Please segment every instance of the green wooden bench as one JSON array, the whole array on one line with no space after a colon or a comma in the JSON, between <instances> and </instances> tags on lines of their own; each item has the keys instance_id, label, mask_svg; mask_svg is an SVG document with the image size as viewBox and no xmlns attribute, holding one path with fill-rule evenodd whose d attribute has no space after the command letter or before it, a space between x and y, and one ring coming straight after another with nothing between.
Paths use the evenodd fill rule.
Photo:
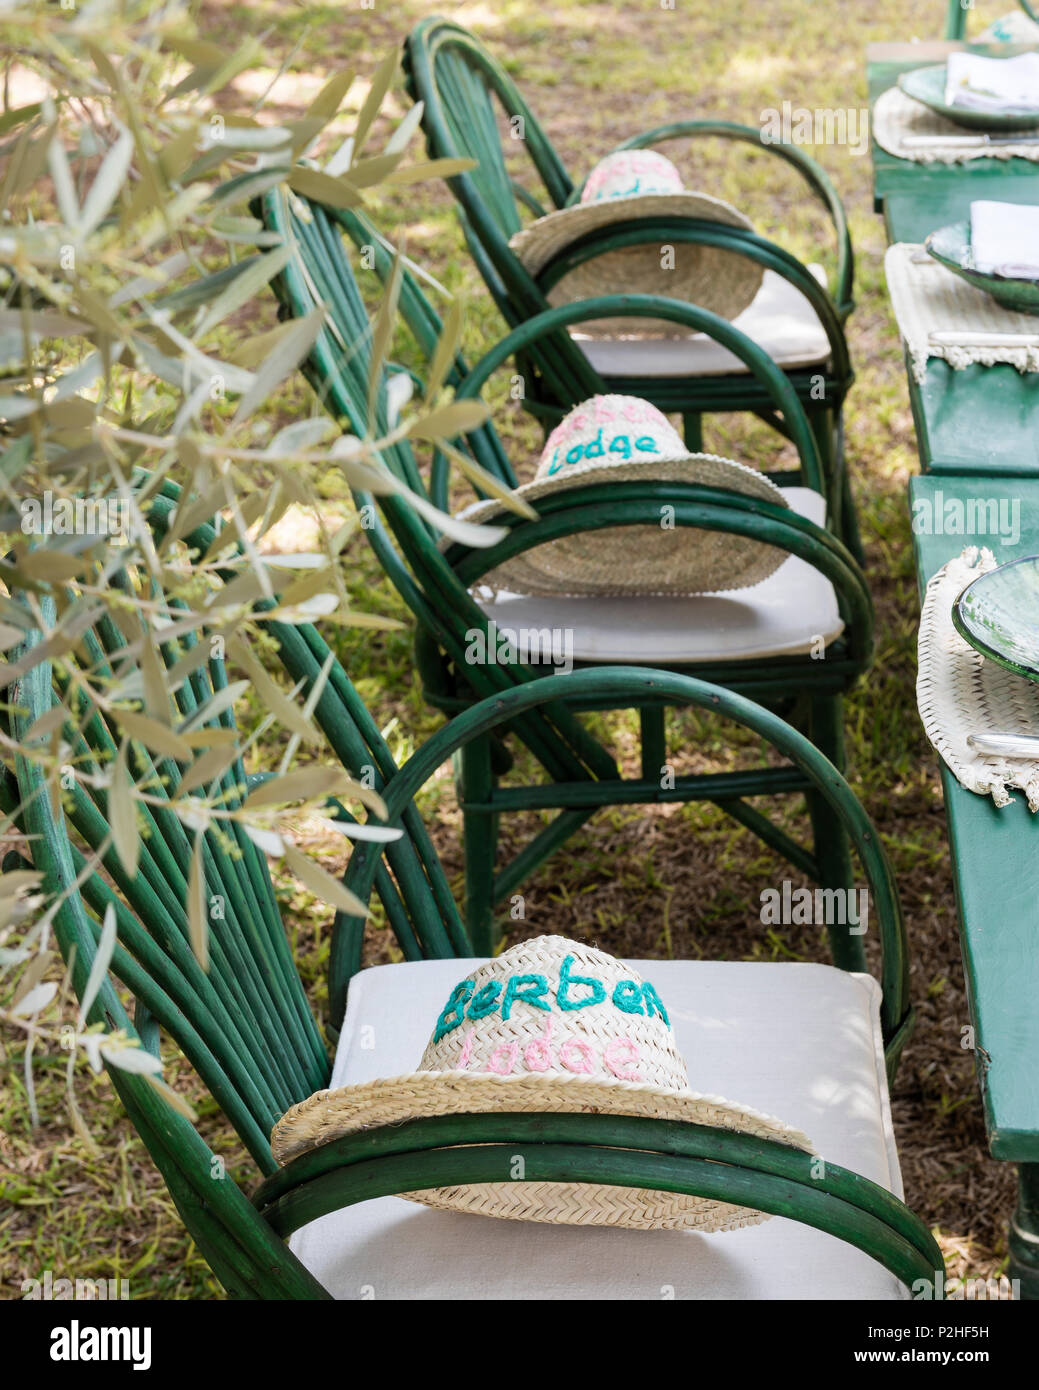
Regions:
<instances>
[{"instance_id":1,"label":"green wooden bench","mask_svg":"<svg viewBox=\"0 0 1039 1390\"><path fill-rule=\"evenodd\" d=\"M124 1030L157 1055L161 1041L187 1058L240 1138L260 1183L251 1194L239 1187L194 1125L140 1074L113 1068L112 1080L197 1246L233 1297L313 1299L361 1296L372 1254L366 1246L336 1246L340 1273L324 1285L284 1241L304 1223L387 1195L447 1185L499 1181L520 1156L530 1178L663 1188L749 1204L829 1234L871 1256L895 1277L881 1287L897 1297L897 1283L933 1285L942 1258L925 1225L880 1183L783 1145L691 1124L590 1115L462 1114L372 1129L307 1152L279 1170L268 1147L272 1126L289 1107L330 1083L332 1065L290 952L264 857L237 825L204 832L203 889L226 905L209 923L209 967L204 970L192 949L187 899L193 836L163 798L186 769L131 739L129 769L148 784L138 873L129 875L112 847L106 794L99 781L76 778L61 798L48 796L43 763L23 754L0 787L5 812L16 816L47 892L62 895L52 926L80 998L87 987L106 915L115 914L117 940L110 969L89 1009L88 1022ZM441 961L474 953L413 797L440 765L469 742L558 699L563 686L638 701L653 695L722 714L751 731L816 789L860 856L884 958L876 1058L893 1068L910 1020L905 935L897 894L879 837L839 772L802 735L740 695L674 673L617 669L548 678L477 703L398 767L350 681L314 628L267 623L286 669L305 697L327 662L331 672L314 709L333 758L359 777L366 773L385 801L384 825L402 832L393 843L357 845L345 881L364 903L377 896L407 963L363 975L420 980ZM135 661L117 624L105 619L54 667L44 658L17 681L3 715L19 738L55 706L68 712L63 728L75 766L96 771L112 761L120 737L119 706L84 720L70 672L74 661L91 681L129 673ZM845 981L843 998L856 982L828 966L733 964L730 972L771 971L780 1002L787 982L814 1017L810 1056L826 1070L821 1092L806 1074L802 1103L832 1091L832 1066L849 1018L826 1013L827 981ZM195 663L174 691L178 717L189 718L228 683L224 666L205 628L158 649L167 669L205 642L209 658ZM338 915L328 969L334 1033L360 963L364 918ZM541 1263L516 1254L517 1222L500 1222L495 1230L494 1267L474 1273L474 1289L505 1273L541 1289ZM421 1231L432 1231L427 1296L435 1296L450 1272L435 1261L438 1230L406 1208L410 1235L394 1247L396 1278L406 1284L419 1260ZM845 1152L861 1153L865 1123L857 1086L848 1083L845 1113L837 1096L834 1122ZM216 779L208 792L236 810L249 783L238 765ZM149 509L159 531L168 525L177 495L168 484ZM654 1248L637 1242L624 1248L633 1273ZM199 526L187 542L208 549L214 530ZM876 1288L867 1260L847 1274ZM790 1260L781 1266L778 1294L790 1296ZM101 853L103 870L85 872L87 849ZM54 622L54 599L40 596L42 620ZM782 1026L796 1040L802 1019L791 1013ZM883 1145L880 1100L870 1133ZM380 1038L393 1034L394 1016L379 1017ZM207 724L234 727L227 708ZM798 1281L821 1277L813 1264L798 1271ZM123 989L136 1000L133 1020L123 1006ZM783 1245L785 1224L772 1222L773 1238ZM38 632L25 639L27 652L44 641ZM682 970L696 973L712 963L690 962ZM783 1045L773 1036L757 1058ZM112 582L135 583L125 571Z\"/></svg>"},{"instance_id":2,"label":"green wooden bench","mask_svg":"<svg viewBox=\"0 0 1039 1390\"><path fill-rule=\"evenodd\" d=\"M1010 1228L1011 1276L1020 1279L1024 1297L1039 1298L1039 1008L1039 821L1019 794L1012 805L997 810L990 798L965 790L940 761L957 898L962 949L975 1042L975 1056L992 1156L1019 1164L1019 1204ZM1003 545L997 537L976 538L1003 562L1039 552L1039 479L927 475L910 480L910 502L962 501L979 497L1020 504L1021 536L1018 546ZM921 533L914 537L917 571L921 593L932 574L974 539Z\"/></svg>"},{"instance_id":3,"label":"green wooden bench","mask_svg":"<svg viewBox=\"0 0 1039 1390\"><path fill-rule=\"evenodd\" d=\"M1019 1164L1019 1200L1010 1228L1011 1276L1021 1281L1022 1296L1039 1299L1039 1012L1039 827L1021 797L1003 810L961 786L939 761L948 823L962 948L985 1119L992 1156ZM1039 551L1039 379L1003 365L954 371L946 363L931 360L922 386L909 374L909 388L924 475L910 480L910 504L926 503L926 514L972 499L1020 505L1021 533L1018 545L1009 547L998 535L942 535L937 527L914 527L914 549L921 594L930 576L967 544L987 545L1004 561ZM892 240L919 241L934 227L968 217L970 201L978 197L1030 203L1039 202L1039 168L1027 161L976 160L966 166L912 167L874 148L876 202ZM872 100L893 84L899 71L941 58L958 44L912 45L871 45L868 72Z\"/></svg>"},{"instance_id":4,"label":"green wooden bench","mask_svg":"<svg viewBox=\"0 0 1039 1390\"><path fill-rule=\"evenodd\" d=\"M928 472L960 474L1039 474L1039 378L1034 374L1022 374L1010 365L974 366L956 371L942 361L930 360L924 382L917 383L910 372L909 389L922 467ZM967 165L923 165L899 160L873 144L875 207L883 216L890 241L920 243L932 229L968 218L970 201L984 199L1032 205L1039 203L1039 165L1023 160L974 159ZM870 103L895 84L899 73L929 62L938 62L963 44L937 42L922 44L873 44L867 50Z\"/></svg>"},{"instance_id":5,"label":"green wooden bench","mask_svg":"<svg viewBox=\"0 0 1039 1390\"><path fill-rule=\"evenodd\" d=\"M428 700L449 712L537 676L516 660L483 664L470 661L470 635L510 621L506 605L476 603L472 590L502 559L561 536L610 525L660 524L662 503L675 508L675 524L761 537L803 560L833 588L844 629L817 660L808 641L799 648L743 657L723 640L718 617L682 618L683 641L705 632L704 654L688 658L664 641L648 649L660 608L649 598L636 615L605 600L538 600L536 625L572 633L577 666L603 669L591 652L593 624L625 624L621 652L643 651L638 662L711 680L770 703L802 701L808 735L839 766L842 760L841 694L869 664L873 613L864 577L846 547L824 526L793 511L691 483L623 483L593 483L541 499L537 521L506 514L507 537L492 548L438 547L438 532L398 498L355 493L356 503L382 518L366 530L376 555L417 619L416 663ZM595 677L586 685L562 688L561 701L538 721L517 721L510 730L534 755L547 779L534 785L501 785L511 759L498 740L473 741L460 757L459 789L466 829L467 921L479 948L489 950L496 936L494 905L507 900L522 879L602 805L710 799L819 882L846 887L850 868L839 830L809 793L813 847L808 851L746 801L750 796L804 792L766 769L667 777L666 702L656 695L638 707L642 733L641 777L624 780L612 757L575 717L580 711L626 707L609 690L590 694ZM277 191L263 199L264 223L291 244L294 253L274 285L290 313L303 316L324 304L329 316L304 369L327 409L357 436L386 430L384 387L370 395L370 328L347 243L374 246L379 270L379 238L366 220ZM460 398L478 395L490 374L525 344L554 335L567 322L647 311L698 327L745 361L797 443L811 506L824 485L813 434L790 381L754 343L727 322L690 305L640 296L617 296L554 309L525 321L470 369L457 360L450 377ZM508 811L555 811L556 815L513 861L495 870L499 817ZM385 461L401 479L442 507L447 506L445 462L434 460L427 481L406 438L383 452ZM498 436L488 424L457 441L500 487L513 488L517 480ZM434 357L441 325L410 275L400 283L400 306L422 353ZM862 966L862 939L837 930L833 939L834 959L844 966ZM593 374L592 394L607 387ZM381 273L392 276L383 251Z\"/></svg>"}]
</instances>

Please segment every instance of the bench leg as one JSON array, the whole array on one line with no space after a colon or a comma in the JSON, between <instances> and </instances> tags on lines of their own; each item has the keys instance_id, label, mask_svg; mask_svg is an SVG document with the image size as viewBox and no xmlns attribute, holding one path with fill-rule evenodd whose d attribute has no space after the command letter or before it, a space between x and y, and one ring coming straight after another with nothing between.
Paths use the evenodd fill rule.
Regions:
<instances>
[{"instance_id":1,"label":"bench leg","mask_svg":"<svg viewBox=\"0 0 1039 1390\"><path fill-rule=\"evenodd\" d=\"M1020 1295L1022 1299L1039 1300L1039 1163L1026 1163L1019 1166L1018 1203L1011 1223L1009 1244L1010 1252L1009 1273L1011 1280L1020 1280Z\"/></svg>"}]
</instances>

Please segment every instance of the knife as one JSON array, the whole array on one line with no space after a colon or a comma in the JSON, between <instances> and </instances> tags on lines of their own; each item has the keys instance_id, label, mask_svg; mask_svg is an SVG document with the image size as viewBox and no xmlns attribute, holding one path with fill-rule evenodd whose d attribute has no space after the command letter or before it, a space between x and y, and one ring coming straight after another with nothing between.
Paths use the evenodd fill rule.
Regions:
<instances>
[{"instance_id":1,"label":"knife","mask_svg":"<svg viewBox=\"0 0 1039 1390\"><path fill-rule=\"evenodd\" d=\"M1001 756L1013 759L1039 759L1039 737L1026 735L998 733L986 733L984 734L968 734L967 739L968 745L979 753Z\"/></svg>"}]
</instances>

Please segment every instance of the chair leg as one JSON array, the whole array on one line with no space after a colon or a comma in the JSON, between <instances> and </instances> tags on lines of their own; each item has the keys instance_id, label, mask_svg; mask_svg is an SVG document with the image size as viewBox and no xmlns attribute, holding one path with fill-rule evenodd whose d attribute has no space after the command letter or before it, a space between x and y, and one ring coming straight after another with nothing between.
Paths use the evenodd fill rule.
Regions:
<instances>
[{"instance_id":1,"label":"chair leg","mask_svg":"<svg viewBox=\"0 0 1039 1390\"><path fill-rule=\"evenodd\" d=\"M806 794L821 888L841 890L846 907L856 900L854 893L854 874L849 842L843 827L819 792L811 791ZM813 743L839 768L844 767L842 704L840 696L815 696L811 702L810 733ZM826 925L834 965L844 970L862 972L866 970L864 939L847 920L843 923L837 919L846 914L831 911L832 921Z\"/></svg>"},{"instance_id":2,"label":"chair leg","mask_svg":"<svg viewBox=\"0 0 1039 1390\"><path fill-rule=\"evenodd\" d=\"M840 530L845 543L856 561L861 565L865 565L865 556L845 452L845 436L843 410L842 406L836 410L834 436L835 464L839 472L841 494L840 498L841 514Z\"/></svg>"},{"instance_id":3,"label":"chair leg","mask_svg":"<svg viewBox=\"0 0 1039 1390\"><path fill-rule=\"evenodd\" d=\"M498 937L494 914L494 878L498 833L498 817L496 813L475 807L489 803L494 787L491 740L485 737L475 739L459 751L456 772L463 816L463 841L465 876L465 920L474 952L478 956L493 956Z\"/></svg>"},{"instance_id":4,"label":"chair leg","mask_svg":"<svg viewBox=\"0 0 1039 1390\"><path fill-rule=\"evenodd\" d=\"M666 708L661 705L648 705L640 708L641 756L641 775L644 780L659 782L667 759L665 722L666 718Z\"/></svg>"},{"instance_id":5,"label":"chair leg","mask_svg":"<svg viewBox=\"0 0 1039 1390\"><path fill-rule=\"evenodd\" d=\"M808 409L809 420L817 448L821 464L830 525L843 540L844 506L834 428L834 412L827 404L817 404Z\"/></svg>"},{"instance_id":6,"label":"chair leg","mask_svg":"<svg viewBox=\"0 0 1039 1390\"><path fill-rule=\"evenodd\" d=\"M842 478L842 537L853 557L860 566L865 565L865 554L858 522L858 516L846 469Z\"/></svg>"},{"instance_id":7,"label":"chair leg","mask_svg":"<svg viewBox=\"0 0 1039 1390\"><path fill-rule=\"evenodd\" d=\"M702 414L698 412L682 412L684 441L691 453L703 452L703 425Z\"/></svg>"},{"instance_id":8,"label":"chair leg","mask_svg":"<svg viewBox=\"0 0 1039 1390\"><path fill-rule=\"evenodd\" d=\"M821 460L831 527L859 563L863 563L864 558L856 513L848 476L844 451L843 411L841 405L835 408L825 407L810 409L809 418Z\"/></svg>"}]
</instances>

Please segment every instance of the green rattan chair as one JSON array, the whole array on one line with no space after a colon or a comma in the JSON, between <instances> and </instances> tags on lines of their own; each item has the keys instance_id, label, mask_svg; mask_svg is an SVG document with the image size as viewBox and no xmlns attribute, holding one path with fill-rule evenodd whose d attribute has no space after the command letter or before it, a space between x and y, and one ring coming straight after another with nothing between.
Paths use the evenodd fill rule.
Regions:
<instances>
[{"instance_id":1,"label":"green rattan chair","mask_svg":"<svg viewBox=\"0 0 1039 1390\"><path fill-rule=\"evenodd\" d=\"M547 291L576 265L621 246L686 242L725 248L754 260L766 269L761 294L740 324L781 360L791 320L808 326L817 346L789 367L788 376L815 430L825 474L841 505L834 513L835 527L861 559L856 519L844 462L842 405L853 375L842 325L853 307L853 253L842 203L823 169L795 145L768 142L757 127L707 120L673 122L626 141L618 149L656 147L675 139L718 137L749 144L778 157L798 171L833 220L839 258L832 293L794 255L748 231L689 219L641 219L586 236L556 257L533 279L508 244L526 212L538 216L571 203L580 191L510 77L471 33L449 21L432 17L419 23L405 43L405 69L412 98L423 103L422 120L431 156L472 158L477 167L449 179L472 257L508 325L514 328L548 308ZM699 360L681 340L670 351L675 360L649 374L639 367L639 348L617 342L579 344L562 330L546 339L521 346L516 355L528 409L548 421L589 395L584 385L589 358L599 366L611 390L642 396L667 412L682 413L689 446L702 448L702 416L714 412L751 411L782 430L767 391L745 370L695 364ZM540 186L536 195L509 176L499 126L500 118L522 120L523 140L515 142L529 158ZM784 326L777 331L769 318L778 308Z\"/></svg>"},{"instance_id":2,"label":"green rattan chair","mask_svg":"<svg viewBox=\"0 0 1039 1390\"><path fill-rule=\"evenodd\" d=\"M367 1296L373 1247L336 1235L337 1271L299 1257L284 1239L321 1215L369 1211L384 1220L387 1195L461 1183L495 1182L521 1156L528 1178L662 1187L742 1203L793 1219L761 1227L785 1254L782 1297L817 1278L818 1242L791 1286L789 1240L825 1231L824 1251L862 1250L894 1277L874 1274L870 1260L840 1266L853 1291L898 1297L899 1285L934 1280L942 1259L926 1227L892 1193L898 1182L885 1112L884 1057L892 1071L911 1023L904 927L892 875L877 834L841 775L802 735L742 696L678 674L616 669L547 678L482 701L441 730L399 769L347 677L314 629L270 623L285 669L305 694L332 661L314 713L336 761L380 790L396 841L356 845L345 880L362 901L378 898L406 962L361 973L363 918L337 916L329 965L330 1020L337 1025L357 983L406 981L406 1009L374 1018L385 1065L394 1065L389 1040L400 1014L418 1007L427 971L437 992L445 961L475 953L413 799L424 783L456 750L556 701L569 681L581 692L640 704L651 697L717 711L761 737L792 774L816 790L859 854L883 951L883 989L871 984L866 1006L862 980L826 966L728 963L741 983L755 978L774 1002L785 998L785 980L823 1033L807 1050L804 1068L823 1067L826 1085L804 1076L798 1106L828 1109L833 1140L861 1166L873 1136L875 1180L779 1144L690 1124L589 1115L464 1114L369 1130L313 1150L278 1170L268 1145L272 1126L291 1105L328 1085L335 1073L290 952L264 858L243 833L235 843L206 832L204 891L222 896L226 912L210 923L209 969L204 971L192 950L187 906L191 836L161 796L185 771L132 739L131 767L153 792L143 816L139 873L129 877L112 847L105 792L77 778L60 805L46 793L41 765L22 755L1 784L5 812L15 815L46 890L63 896L52 926L80 998L86 989L106 912L115 911L118 939L108 976L89 1009L88 1022L123 1029L153 1052L186 1056L252 1159L259 1186L248 1196L197 1130L143 1075L110 1067L112 1080L194 1240L222 1285L236 1298L315 1298ZM110 671L127 676L126 638L105 620L55 666L43 659L16 683L3 717L20 737L59 702L71 713L63 728L74 766L109 764L121 735L117 710L83 721L70 687L68 662L79 659L97 680ZM375 1281L378 1297L438 1295L458 1268L459 1228L453 1228L454 1257L437 1266L443 1215L393 1202L411 1225L389 1248L398 1273ZM544 1290L542 1259L528 1260L514 1243L530 1236L519 1222L492 1222L499 1275ZM228 683L212 643L174 694L185 719ZM802 1038L807 1022L777 1002L766 1046L750 1054L767 1101L773 1055ZM877 1111L867 1127L858 1085L832 1087L836 1054L845 1045L860 1053ZM687 1236L667 1252L675 1284L713 1259L711 1243ZM622 1251L636 1278L644 1258L655 1271L657 1232L604 1233L649 1238ZM239 806L247 781L239 765L219 780L228 807ZM603 1233L537 1227L537 1243L601 1239ZM488 1230L487 1220L456 1214L463 1244ZM470 1266L472 1298L494 1291L493 1273ZM173 504L167 487L150 512L160 527ZM715 964L689 961L668 967L698 978ZM86 847L102 852L103 872L84 873ZM594 1265L569 1288L570 1296L596 1284ZM159 649L168 668L186 653L172 644ZM208 548L214 532L203 526L187 541ZM837 986L847 1001L838 1011L828 1001ZM53 622L53 602L42 598L44 622ZM126 992L135 1000L133 1021L123 1005ZM204 628L187 645L210 640Z\"/></svg>"},{"instance_id":3,"label":"green rattan chair","mask_svg":"<svg viewBox=\"0 0 1039 1390\"><path fill-rule=\"evenodd\" d=\"M478 603L471 593L482 577L508 556L559 536L597 527L659 522L661 504L674 506L676 523L762 538L799 559L810 593L825 593L841 630L814 659L809 647L749 657L732 654L713 629L735 622L733 599L703 610L653 601L633 614L596 599L593 611L579 601L536 601L531 623L573 631L577 664L597 668L592 649L613 642L611 660L661 667L716 682L776 705L800 699L809 736L839 767L842 762L841 695L868 665L872 644L872 608L863 575L845 547L821 524L823 479L812 433L789 381L757 346L722 319L674 301L655 301L658 312L711 334L742 358L787 423L801 460L796 506L815 510L813 518L723 491L686 484L609 483L576 488L543 500L538 521L507 516L508 537L492 548L438 547L438 532L400 499L356 493L356 503L380 519L365 531L384 569L416 616L417 666L429 701L450 713L537 676L520 663L473 664L468 658L471 633L525 625L513 607ZM814 847L808 852L744 798L808 790L770 769L661 779L669 760L665 732L666 700L655 696L640 703L642 766L640 779L623 781L612 757L575 718L575 712L627 706L590 678L536 718L509 726L538 762L548 781L532 786L499 786L510 760L499 739L474 740L460 755L460 792L466 829L467 923L481 951L494 941L494 904L508 899L519 883L601 805L709 798L819 882L846 885L850 868L840 829L809 790ZM275 286L289 312L304 315L324 303L329 317L304 369L326 407L353 433L385 432L386 408L381 396L376 420L369 413L370 334L367 314L340 229L388 263L388 254L364 219L274 191L263 201L265 223L293 244L294 252ZM470 371L459 359L449 376L459 397L477 395L490 374L520 346L582 317L644 311L644 297L624 296L550 310L515 330ZM556 811L556 817L506 866L495 872L498 818L510 810ZM427 482L406 440L385 451L384 461L411 488L447 508L446 459L435 458ZM400 305L422 352L433 355L441 325L412 278L403 276ZM497 434L489 424L459 442L498 484L514 488L517 480ZM773 592L776 612L816 633L800 598L781 587ZM704 641L701 654L685 655L678 645L646 646L664 620L665 613L676 642ZM845 937L833 942L835 961L850 968L861 967L861 940ZM594 376L586 383L590 395L606 385Z\"/></svg>"}]
</instances>

